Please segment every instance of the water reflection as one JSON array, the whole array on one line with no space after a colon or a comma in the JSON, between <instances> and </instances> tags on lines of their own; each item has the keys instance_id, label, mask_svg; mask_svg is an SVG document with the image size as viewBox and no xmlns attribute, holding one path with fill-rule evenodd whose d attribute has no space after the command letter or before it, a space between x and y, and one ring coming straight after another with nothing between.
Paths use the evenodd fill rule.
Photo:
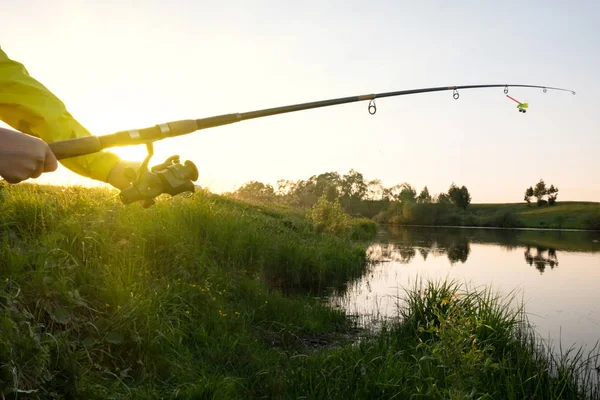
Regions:
<instances>
[{"instance_id":1,"label":"water reflection","mask_svg":"<svg viewBox=\"0 0 600 400\"><path fill-rule=\"evenodd\" d=\"M391 261L402 264L410 264L418 253L425 262L430 255L438 256L445 255L451 265L466 262L471 252L471 243L497 245L509 251L519 248L524 248L524 259L527 264L536 268L540 273L544 273L548 266L551 270L559 266L557 251L569 251L600 252L599 233L595 232L520 231L513 230L465 229L435 228L426 227L414 228L391 227L389 232L379 237L377 242L369 248L369 257L375 262L386 262Z\"/></svg>"},{"instance_id":2,"label":"water reflection","mask_svg":"<svg viewBox=\"0 0 600 400\"><path fill-rule=\"evenodd\" d=\"M414 258L418 252L425 262L430 254L437 256L446 255L451 265L460 262L465 263L468 258L470 251L470 245L468 240L463 240L459 241L454 241L450 243L439 243L434 241L426 246L411 246L393 243L383 244L380 243L372 245L368 250L369 258L375 262L393 261L402 264L409 264Z\"/></svg>"},{"instance_id":3,"label":"water reflection","mask_svg":"<svg viewBox=\"0 0 600 400\"><path fill-rule=\"evenodd\" d=\"M342 308L369 326L375 317L396 318L406 289L410 289L422 279L455 279L472 287L486 286L498 293L510 293L516 290L521 296L529 319L541 336L549 340L560 341L567 349L573 345L594 345L600 338L600 291L597 286L600 281L600 232L471 229L449 228L412 227L408 228L391 228L380 233L367 252L374 263L365 275L351 283L330 298L332 304Z\"/></svg>"},{"instance_id":4,"label":"water reflection","mask_svg":"<svg viewBox=\"0 0 600 400\"><path fill-rule=\"evenodd\" d=\"M527 246L524 254L525 260L528 265L533 266L541 272L542 274L545 270L546 266L550 266L551 270L558 266L558 259L556 253L556 249L552 248L547 249L542 247L536 247L536 253L534 256L532 253L531 247Z\"/></svg>"}]
</instances>

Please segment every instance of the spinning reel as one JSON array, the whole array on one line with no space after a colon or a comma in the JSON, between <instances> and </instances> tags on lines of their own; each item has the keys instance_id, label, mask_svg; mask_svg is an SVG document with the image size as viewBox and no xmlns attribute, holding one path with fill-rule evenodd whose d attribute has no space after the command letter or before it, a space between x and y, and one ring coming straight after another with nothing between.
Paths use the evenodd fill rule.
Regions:
<instances>
[{"instance_id":1,"label":"spinning reel","mask_svg":"<svg viewBox=\"0 0 600 400\"><path fill-rule=\"evenodd\" d=\"M125 176L132 185L120 191L120 198L124 204L128 204L139 201L143 201L143 207L148 208L155 204L154 198L166 192L172 196L185 192L195 192L195 187L193 182L197 180L199 176L198 170L194 163L188 160L182 165L178 155L170 156L162 163L154 166L149 169L148 164L153 154L153 143L147 143L148 154L142 163L137 173L132 167L125 170Z\"/></svg>"}]
</instances>

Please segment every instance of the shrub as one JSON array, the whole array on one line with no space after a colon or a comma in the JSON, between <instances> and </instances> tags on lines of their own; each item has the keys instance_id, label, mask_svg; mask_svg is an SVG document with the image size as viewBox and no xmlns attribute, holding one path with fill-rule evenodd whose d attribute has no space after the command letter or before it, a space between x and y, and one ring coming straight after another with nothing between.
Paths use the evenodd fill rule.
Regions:
<instances>
[{"instance_id":1,"label":"shrub","mask_svg":"<svg viewBox=\"0 0 600 400\"><path fill-rule=\"evenodd\" d=\"M351 234L351 238L355 240L368 240L374 238L377 232L377 224L373 221L369 219L365 218L359 218L350 220Z\"/></svg>"},{"instance_id":2,"label":"shrub","mask_svg":"<svg viewBox=\"0 0 600 400\"><path fill-rule=\"evenodd\" d=\"M491 216L484 219L482 225L488 227L496 227L513 228L520 227L523 225L515 213L511 211L501 211L503 210L497 212Z\"/></svg>"},{"instance_id":3,"label":"shrub","mask_svg":"<svg viewBox=\"0 0 600 400\"><path fill-rule=\"evenodd\" d=\"M345 214L341 207L339 200L329 201L325 195L322 195L314 206L310 210L308 215L313 224L314 228L321 233L327 233L339 236L345 235L350 232L349 218L347 214Z\"/></svg>"},{"instance_id":4,"label":"shrub","mask_svg":"<svg viewBox=\"0 0 600 400\"><path fill-rule=\"evenodd\" d=\"M453 211L439 215L438 222L440 225L455 226L460 226L462 221L461 217L456 211Z\"/></svg>"}]
</instances>

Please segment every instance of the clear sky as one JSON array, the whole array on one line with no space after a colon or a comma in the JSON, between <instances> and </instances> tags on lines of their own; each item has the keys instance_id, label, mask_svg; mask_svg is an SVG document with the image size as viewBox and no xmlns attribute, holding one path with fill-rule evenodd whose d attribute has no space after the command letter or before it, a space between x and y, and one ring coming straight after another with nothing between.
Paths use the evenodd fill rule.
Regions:
<instances>
[{"instance_id":1,"label":"clear sky","mask_svg":"<svg viewBox=\"0 0 600 400\"><path fill-rule=\"evenodd\" d=\"M424 87L490 83L518 83L564 87L577 91L576 97L569 93L513 88L509 94L530 104L529 112L523 116L499 89L463 91L456 102L450 92L380 99L376 116L367 114L367 101L247 121L156 143L155 163L174 153L199 165L200 183L217 192L234 189L250 179L274 184L278 179L299 180L324 172L358 170L368 179L380 178L386 187L407 181L419 190L426 184L432 194L447 190L452 182L469 187L474 202L521 202L525 188L542 179L559 187L559 200L600 201L600 1L524 1L520 2L464 1L231 1L19 0L0 0L0 44L8 56L25 64L31 74L63 100L72 114L93 133L98 135L180 119L196 118L339 97ZM41 182L92 184L63 168L59 172L42 176ZM143 159L143 146L114 151L128 159Z\"/></svg>"}]
</instances>

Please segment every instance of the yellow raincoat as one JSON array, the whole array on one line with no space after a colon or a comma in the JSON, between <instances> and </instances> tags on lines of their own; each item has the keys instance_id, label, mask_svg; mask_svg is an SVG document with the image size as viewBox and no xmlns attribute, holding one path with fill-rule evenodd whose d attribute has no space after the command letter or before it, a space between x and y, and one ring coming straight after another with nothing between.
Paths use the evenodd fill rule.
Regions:
<instances>
[{"instance_id":1,"label":"yellow raincoat","mask_svg":"<svg viewBox=\"0 0 600 400\"><path fill-rule=\"evenodd\" d=\"M43 85L31 77L23 65L10 59L0 48L0 119L17 130L40 138L46 142L51 142L92 135L83 126L76 121L66 109L65 105ZM80 175L101 181L106 182L110 171L120 159L116 154L105 152L100 152L95 154L67 159L60 161L64 166Z\"/></svg>"}]
</instances>

